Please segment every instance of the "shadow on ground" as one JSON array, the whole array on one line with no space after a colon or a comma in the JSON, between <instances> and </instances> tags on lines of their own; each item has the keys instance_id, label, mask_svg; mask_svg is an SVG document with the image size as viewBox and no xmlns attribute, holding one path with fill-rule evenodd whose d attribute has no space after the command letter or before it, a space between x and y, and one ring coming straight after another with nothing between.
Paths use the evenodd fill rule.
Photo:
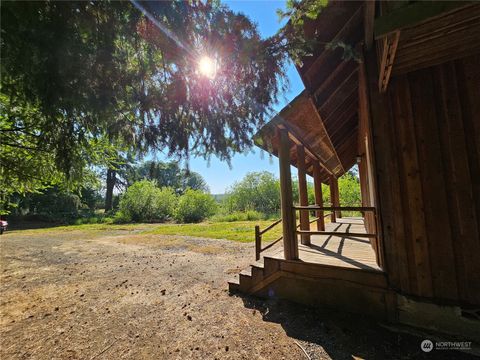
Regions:
<instances>
[{"instance_id":1,"label":"shadow on ground","mask_svg":"<svg viewBox=\"0 0 480 360\"><path fill-rule=\"evenodd\" d=\"M420 348L420 344L423 339L409 334L393 332L382 326L372 318L326 309L308 307L285 301L272 299L264 300L247 296L241 296L246 308L257 310L261 313L264 321L280 324L288 336L297 340L298 344L302 346L311 359L322 359L329 358L337 360L350 359L437 359L443 360L460 359L479 359L472 355L456 351L448 351L434 350L430 353L423 352Z\"/></svg>"},{"instance_id":2,"label":"shadow on ground","mask_svg":"<svg viewBox=\"0 0 480 360\"><path fill-rule=\"evenodd\" d=\"M8 224L8 231L27 230L42 229L53 228L69 225L67 223L55 222L51 222L39 220L26 220L15 218L7 218Z\"/></svg>"}]
</instances>

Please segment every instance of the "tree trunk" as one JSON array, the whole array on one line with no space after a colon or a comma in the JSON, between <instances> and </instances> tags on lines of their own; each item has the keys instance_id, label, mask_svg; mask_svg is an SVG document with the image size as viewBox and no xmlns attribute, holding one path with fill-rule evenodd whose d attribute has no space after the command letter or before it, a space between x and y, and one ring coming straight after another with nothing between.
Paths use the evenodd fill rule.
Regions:
<instances>
[{"instance_id":1,"label":"tree trunk","mask_svg":"<svg viewBox=\"0 0 480 360\"><path fill-rule=\"evenodd\" d=\"M107 172L106 186L105 205L105 212L112 210L113 206L113 193L114 187L116 183L116 171L113 169L108 169Z\"/></svg>"}]
</instances>

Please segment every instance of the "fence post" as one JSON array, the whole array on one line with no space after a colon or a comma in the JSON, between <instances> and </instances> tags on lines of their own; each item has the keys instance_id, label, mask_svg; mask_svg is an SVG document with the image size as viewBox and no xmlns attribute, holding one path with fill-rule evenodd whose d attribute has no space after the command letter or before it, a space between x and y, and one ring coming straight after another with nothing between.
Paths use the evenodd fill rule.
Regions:
<instances>
[{"instance_id":1,"label":"fence post","mask_svg":"<svg viewBox=\"0 0 480 360\"><path fill-rule=\"evenodd\" d=\"M260 229L259 225L256 225L255 228L255 258L257 262L260 258L261 248L261 238Z\"/></svg>"}]
</instances>

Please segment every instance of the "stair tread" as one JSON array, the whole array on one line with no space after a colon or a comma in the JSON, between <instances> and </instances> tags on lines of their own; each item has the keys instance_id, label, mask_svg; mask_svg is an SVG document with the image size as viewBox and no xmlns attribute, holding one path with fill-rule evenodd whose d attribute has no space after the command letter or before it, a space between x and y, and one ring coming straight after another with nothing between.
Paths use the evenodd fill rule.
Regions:
<instances>
[{"instance_id":1,"label":"stair tread","mask_svg":"<svg viewBox=\"0 0 480 360\"><path fill-rule=\"evenodd\" d=\"M252 276L252 269L250 265L249 267L245 269L240 272L240 275L248 276Z\"/></svg>"},{"instance_id":2,"label":"stair tread","mask_svg":"<svg viewBox=\"0 0 480 360\"><path fill-rule=\"evenodd\" d=\"M234 277L236 278L232 278L227 281L228 284L239 285L240 283L240 281L238 277Z\"/></svg>"},{"instance_id":3,"label":"stair tread","mask_svg":"<svg viewBox=\"0 0 480 360\"><path fill-rule=\"evenodd\" d=\"M261 260L259 260L252 264L251 266L259 267L260 268L264 268L264 262L262 258Z\"/></svg>"}]
</instances>

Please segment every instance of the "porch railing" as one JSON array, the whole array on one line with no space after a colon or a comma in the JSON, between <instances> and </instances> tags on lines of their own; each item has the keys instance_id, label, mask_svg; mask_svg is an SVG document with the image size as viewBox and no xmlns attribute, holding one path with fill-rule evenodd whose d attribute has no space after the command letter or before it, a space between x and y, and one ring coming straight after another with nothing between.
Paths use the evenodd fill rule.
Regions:
<instances>
[{"instance_id":1,"label":"porch railing","mask_svg":"<svg viewBox=\"0 0 480 360\"><path fill-rule=\"evenodd\" d=\"M364 213L365 212L372 212L376 218L376 207L344 206L327 206L309 205L307 206L292 206L296 210L307 210L311 211L316 210L326 210L334 212L335 211L356 211ZM300 229L295 232L300 235L347 235L357 237L376 238L378 233L360 233L344 232L334 231L334 232L315 230L302 230Z\"/></svg>"},{"instance_id":2,"label":"porch railing","mask_svg":"<svg viewBox=\"0 0 480 360\"><path fill-rule=\"evenodd\" d=\"M262 235L264 234L282 222L282 219L280 218L263 230L260 230L260 226L258 225L255 226L255 258L257 262L260 259L261 253L276 244L284 238L281 236L263 248L262 247ZM309 221L310 224L317 221L319 218L315 218ZM327 217L331 215L331 213L327 213L322 216ZM298 224L296 228L297 229L301 226Z\"/></svg>"},{"instance_id":3,"label":"porch railing","mask_svg":"<svg viewBox=\"0 0 480 360\"><path fill-rule=\"evenodd\" d=\"M258 225L255 226L255 258L257 262L260 258L260 253L270 248L284 238L281 236L263 248L260 246L262 246L261 241L262 243L262 235L264 234L282 222L282 219L280 218L263 230L260 230L260 226Z\"/></svg>"}]
</instances>

